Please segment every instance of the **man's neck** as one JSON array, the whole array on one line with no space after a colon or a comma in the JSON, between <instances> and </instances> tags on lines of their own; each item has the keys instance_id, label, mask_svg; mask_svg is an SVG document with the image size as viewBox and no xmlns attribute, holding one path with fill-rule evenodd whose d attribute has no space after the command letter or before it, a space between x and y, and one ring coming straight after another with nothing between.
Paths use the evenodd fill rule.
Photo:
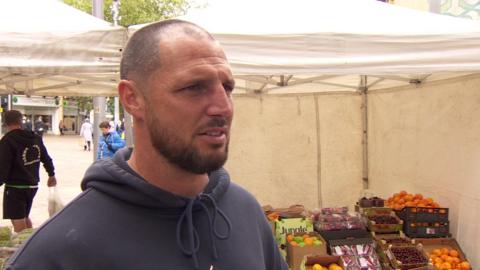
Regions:
<instances>
[{"instance_id":1,"label":"man's neck","mask_svg":"<svg viewBox=\"0 0 480 270\"><path fill-rule=\"evenodd\" d=\"M8 131L12 131L17 129L21 129L21 125L10 125L12 126L8 126L7 129Z\"/></svg>"},{"instance_id":2,"label":"man's neck","mask_svg":"<svg viewBox=\"0 0 480 270\"><path fill-rule=\"evenodd\" d=\"M128 162L129 166L149 183L174 194L185 197L192 198L201 193L205 188L209 180L207 174L194 174L184 170L179 167L174 165L169 162L162 156L157 153L150 148L148 152L143 152L137 148L133 150L132 154Z\"/></svg>"}]
</instances>

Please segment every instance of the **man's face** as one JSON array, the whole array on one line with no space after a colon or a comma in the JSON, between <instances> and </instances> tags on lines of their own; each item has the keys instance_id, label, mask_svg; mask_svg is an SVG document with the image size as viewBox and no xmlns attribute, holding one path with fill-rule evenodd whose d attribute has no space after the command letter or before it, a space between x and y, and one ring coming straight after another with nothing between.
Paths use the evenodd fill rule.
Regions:
<instances>
[{"instance_id":1,"label":"man's face","mask_svg":"<svg viewBox=\"0 0 480 270\"><path fill-rule=\"evenodd\" d=\"M228 153L229 133L233 115L233 106L231 98L231 93L234 87L234 80L228 63L224 54L219 45L209 40L202 40L184 36L180 36L161 44L162 62L161 67L152 74L147 81L145 98L146 102L146 122L154 149L170 162L187 171L198 174L202 174L218 169L226 162Z\"/></svg>"},{"instance_id":2,"label":"man's face","mask_svg":"<svg viewBox=\"0 0 480 270\"><path fill-rule=\"evenodd\" d=\"M109 128L103 127L101 128L100 128L103 134L105 135L109 133Z\"/></svg>"}]
</instances>

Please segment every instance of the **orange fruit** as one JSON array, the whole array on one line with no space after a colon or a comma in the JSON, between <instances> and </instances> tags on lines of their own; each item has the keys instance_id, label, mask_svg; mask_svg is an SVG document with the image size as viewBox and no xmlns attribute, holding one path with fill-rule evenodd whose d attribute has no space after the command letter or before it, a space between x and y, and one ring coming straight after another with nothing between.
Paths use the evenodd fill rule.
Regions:
<instances>
[{"instance_id":1,"label":"orange fruit","mask_svg":"<svg viewBox=\"0 0 480 270\"><path fill-rule=\"evenodd\" d=\"M291 234L288 234L286 238L288 242L292 242L294 238L295 237Z\"/></svg>"},{"instance_id":2,"label":"orange fruit","mask_svg":"<svg viewBox=\"0 0 480 270\"><path fill-rule=\"evenodd\" d=\"M436 264L440 264L444 262L443 261L440 257L436 257L438 258L435 258L433 262Z\"/></svg>"},{"instance_id":3,"label":"orange fruit","mask_svg":"<svg viewBox=\"0 0 480 270\"><path fill-rule=\"evenodd\" d=\"M453 257L452 260L453 258L453 263L458 264L460 263L460 259L457 257Z\"/></svg>"},{"instance_id":4,"label":"orange fruit","mask_svg":"<svg viewBox=\"0 0 480 270\"><path fill-rule=\"evenodd\" d=\"M296 241L293 241L289 242L291 246L298 246L298 243Z\"/></svg>"},{"instance_id":5,"label":"orange fruit","mask_svg":"<svg viewBox=\"0 0 480 270\"><path fill-rule=\"evenodd\" d=\"M458 257L459 256L459 252L453 249L451 251L450 249L449 255L453 257Z\"/></svg>"},{"instance_id":6,"label":"orange fruit","mask_svg":"<svg viewBox=\"0 0 480 270\"><path fill-rule=\"evenodd\" d=\"M433 251L432 249L432 254L436 255L437 256L441 256L442 254L441 250L439 249L434 249Z\"/></svg>"},{"instance_id":7,"label":"orange fruit","mask_svg":"<svg viewBox=\"0 0 480 270\"><path fill-rule=\"evenodd\" d=\"M309 237L305 238L304 237L304 241L305 245L312 246L314 241L313 238Z\"/></svg>"},{"instance_id":8,"label":"orange fruit","mask_svg":"<svg viewBox=\"0 0 480 270\"><path fill-rule=\"evenodd\" d=\"M414 195L414 199L419 199L417 200L423 199L423 195L418 193Z\"/></svg>"},{"instance_id":9,"label":"orange fruit","mask_svg":"<svg viewBox=\"0 0 480 270\"><path fill-rule=\"evenodd\" d=\"M402 197L408 194L406 191L402 190L403 191L399 191L401 192L399 193Z\"/></svg>"},{"instance_id":10,"label":"orange fruit","mask_svg":"<svg viewBox=\"0 0 480 270\"><path fill-rule=\"evenodd\" d=\"M467 270L470 269L470 265L467 261L463 261L465 262L462 262L459 264L461 269Z\"/></svg>"},{"instance_id":11,"label":"orange fruit","mask_svg":"<svg viewBox=\"0 0 480 270\"><path fill-rule=\"evenodd\" d=\"M441 248L441 251L443 255L448 255L449 253L449 249L447 248Z\"/></svg>"},{"instance_id":12,"label":"orange fruit","mask_svg":"<svg viewBox=\"0 0 480 270\"><path fill-rule=\"evenodd\" d=\"M445 269L452 269L451 264L447 262L443 262L445 263L442 263L442 268Z\"/></svg>"}]
</instances>

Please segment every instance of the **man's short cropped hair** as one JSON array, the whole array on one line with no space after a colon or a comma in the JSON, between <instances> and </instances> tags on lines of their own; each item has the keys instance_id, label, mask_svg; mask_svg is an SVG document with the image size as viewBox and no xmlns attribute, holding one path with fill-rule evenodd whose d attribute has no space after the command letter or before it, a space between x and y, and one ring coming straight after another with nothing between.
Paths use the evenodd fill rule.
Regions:
<instances>
[{"instance_id":1,"label":"man's short cropped hair","mask_svg":"<svg viewBox=\"0 0 480 270\"><path fill-rule=\"evenodd\" d=\"M20 125L22 124L23 116L19 111L15 110L11 110L4 113L4 121L7 126L16 125Z\"/></svg>"},{"instance_id":2,"label":"man's short cropped hair","mask_svg":"<svg viewBox=\"0 0 480 270\"><path fill-rule=\"evenodd\" d=\"M99 124L99 128L110 128L110 125L108 121L104 121Z\"/></svg>"},{"instance_id":3,"label":"man's short cropped hair","mask_svg":"<svg viewBox=\"0 0 480 270\"><path fill-rule=\"evenodd\" d=\"M206 30L192 23L186 21L175 19L171 19L154 23L144 27L133 34L123 51L120 66L120 76L122 80L132 79L132 76L139 76L144 79L149 77L151 73L161 67L161 59L160 44L162 39L173 33L172 30L178 31L178 33L182 33L188 36L192 36L198 38L207 38L213 41L215 40Z\"/></svg>"}]
</instances>

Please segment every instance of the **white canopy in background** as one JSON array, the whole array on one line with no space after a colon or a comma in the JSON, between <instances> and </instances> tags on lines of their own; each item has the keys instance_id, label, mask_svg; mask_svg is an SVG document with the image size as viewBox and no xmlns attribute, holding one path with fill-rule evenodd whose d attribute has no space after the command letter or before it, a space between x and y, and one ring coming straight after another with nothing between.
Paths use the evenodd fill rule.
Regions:
<instances>
[{"instance_id":1,"label":"white canopy in background","mask_svg":"<svg viewBox=\"0 0 480 270\"><path fill-rule=\"evenodd\" d=\"M187 15L180 18L199 24L213 34L223 45L237 78L250 81L244 84L240 79L238 86L251 90L260 90L264 92L275 93L336 91L352 91L361 86L360 75L368 75L366 84L370 90L388 88L411 82L436 80L480 71L480 23L474 21L429 13L399 7L372 0L300 0L296 1L280 0L247 0L241 1L229 0L211 0L207 8L190 11ZM300 88L294 86L302 84Z\"/></svg>"},{"instance_id":2,"label":"white canopy in background","mask_svg":"<svg viewBox=\"0 0 480 270\"><path fill-rule=\"evenodd\" d=\"M62 95L72 96L77 95L87 96L94 95L113 95L116 89L121 51L126 39L126 33L124 27L112 27L109 23L82 12L57 0L0 0L0 93L24 93L30 95L45 95L49 96Z\"/></svg>"}]
</instances>

